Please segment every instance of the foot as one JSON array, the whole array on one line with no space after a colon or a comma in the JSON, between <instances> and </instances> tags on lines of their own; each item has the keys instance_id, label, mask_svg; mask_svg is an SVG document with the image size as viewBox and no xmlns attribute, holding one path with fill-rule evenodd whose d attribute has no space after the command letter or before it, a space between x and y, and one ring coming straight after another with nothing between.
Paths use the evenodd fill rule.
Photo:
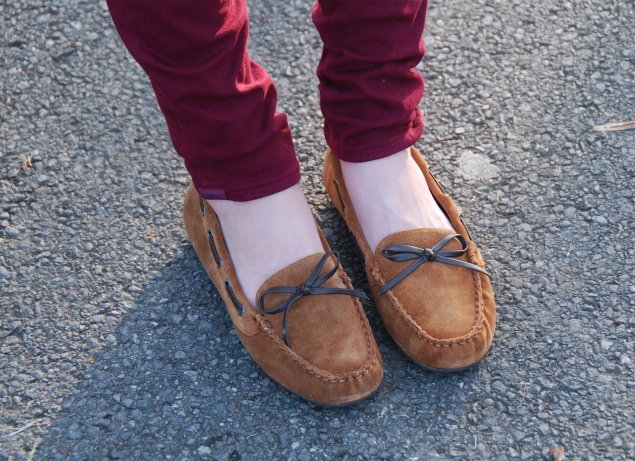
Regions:
<instances>
[{"instance_id":1,"label":"foot","mask_svg":"<svg viewBox=\"0 0 635 461\"><path fill-rule=\"evenodd\" d=\"M208 200L217 214L222 227L224 239L242 289L251 304L256 307L256 294L261 285L274 273L307 256L324 251L312 214L301 187L297 185L267 197L245 202L237 202L225 200Z\"/></svg>"},{"instance_id":2,"label":"foot","mask_svg":"<svg viewBox=\"0 0 635 461\"><path fill-rule=\"evenodd\" d=\"M393 155L377 160L359 163L341 162L342 174L359 222L370 248L374 251L381 240L387 236L399 231L416 228L441 228L455 231L452 225L431 194L421 170L410 154L409 148Z\"/></svg>"}]
</instances>

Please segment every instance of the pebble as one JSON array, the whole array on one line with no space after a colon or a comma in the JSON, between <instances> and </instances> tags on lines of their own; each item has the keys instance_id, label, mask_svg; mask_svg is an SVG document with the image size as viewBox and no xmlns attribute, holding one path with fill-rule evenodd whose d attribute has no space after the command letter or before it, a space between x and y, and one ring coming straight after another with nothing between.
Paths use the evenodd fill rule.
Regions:
<instances>
[{"instance_id":1,"label":"pebble","mask_svg":"<svg viewBox=\"0 0 635 461\"><path fill-rule=\"evenodd\" d=\"M34 379L32 375L23 373L19 373L15 375L14 375L13 379L17 382L24 382L29 383L33 381L34 381Z\"/></svg>"},{"instance_id":2,"label":"pebble","mask_svg":"<svg viewBox=\"0 0 635 461\"><path fill-rule=\"evenodd\" d=\"M0 265L0 279L9 279L11 278L11 274L5 267Z\"/></svg>"},{"instance_id":3,"label":"pebble","mask_svg":"<svg viewBox=\"0 0 635 461\"><path fill-rule=\"evenodd\" d=\"M526 438L527 434L526 432L519 431L515 431L513 434L514 440L517 442L519 442Z\"/></svg>"},{"instance_id":4,"label":"pebble","mask_svg":"<svg viewBox=\"0 0 635 461\"><path fill-rule=\"evenodd\" d=\"M570 219L571 219L575 218L576 213L576 209L573 207L568 207L564 210L564 214L565 218Z\"/></svg>"},{"instance_id":5,"label":"pebble","mask_svg":"<svg viewBox=\"0 0 635 461\"><path fill-rule=\"evenodd\" d=\"M210 397L214 395L215 395L215 391L213 387L211 387L207 386L209 387L204 387L201 391L201 396L206 397Z\"/></svg>"},{"instance_id":6,"label":"pebble","mask_svg":"<svg viewBox=\"0 0 635 461\"><path fill-rule=\"evenodd\" d=\"M334 235L334 230L330 228L326 227L324 228L322 228L322 230L324 235L327 239L331 239Z\"/></svg>"},{"instance_id":7,"label":"pebble","mask_svg":"<svg viewBox=\"0 0 635 461\"><path fill-rule=\"evenodd\" d=\"M390 401L395 404L396 404L402 401L406 394L406 391L400 388L399 388L390 393Z\"/></svg>"},{"instance_id":8,"label":"pebble","mask_svg":"<svg viewBox=\"0 0 635 461\"><path fill-rule=\"evenodd\" d=\"M507 391L507 386L506 386L502 383L498 381L497 381L491 384L493 389L502 394L506 393Z\"/></svg>"},{"instance_id":9,"label":"pebble","mask_svg":"<svg viewBox=\"0 0 635 461\"><path fill-rule=\"evenodd\" d=\"M12 238L16 238L20 235L20 231L16 228L10 226L6 226L4 229L7 236L8 237L14 239Z\"/></svg>"},{"instance_id":10,"label":"pebble","mask_svg":"<svg viewBox=\"0 0 635 461\"><path fill-rule=\"evenodd\" d=\"M578 204L578 208L582 211L588 211L592 209L594 207L593 206L590 202L590 201L588 197L584 197Z\"/></svg>"},{"instance_id":11,"label":"pebble","mask_svg":"<svg viewBox=\"0 0 635 461\"><path fill-rule=\"evenodd\" d=\"M581 329L581 323L580 319L569 319L569 329L575 331L577 331Z\"/></svg>"},{"instance_id":12,"label":"pebble","mask_svg":"<svg viewBox=\"0 0 635 461\"><path fill-rule=\"evenodd\" d=\"M78 423L72 423L69 427L68 431L68 435L70 439L74 440L78 440L82 438L83 434Z\"/></svg>"},{"instance_id":13,"label":"pebble","mask_svg":"<svg viewBox=\"0 0 635 461\"><path fill-rule=\"evenodd\" d=\"M459 159L459 170L465 179L488 179L496 177L499 173L500 169L495 165L493 165L487 156L480 154L469 152L464 152Z\"/></svg>"}]
</instances>

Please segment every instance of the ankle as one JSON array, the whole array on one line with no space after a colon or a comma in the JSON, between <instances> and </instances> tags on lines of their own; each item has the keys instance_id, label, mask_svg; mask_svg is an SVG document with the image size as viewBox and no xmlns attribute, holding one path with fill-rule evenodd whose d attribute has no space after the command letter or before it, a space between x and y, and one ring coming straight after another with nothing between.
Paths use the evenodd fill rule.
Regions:
<instances>
[{"instance_id":1,"label":"ankle","mask_svg":"<svg viewBox=\"0 0 635 461\"><path fill-rule=\"evenodd\" d=\"M381 159L360 163L341 162L343 176L357 216L369 246L374 250L383 238L398 231L416 228L442 228L454 231L451 224L436 202L419 167L410 154L410 148Z\"/></svg>"},{"instance_id":2,"label":"ankle","mask_svg":"<svg viewBox=\"0 0 635 461\"><path fill-rule=\"evenodd\" d=\"M255 296L260 286L273 274L294 262L310 255L324 251L311 211L299 184L276 194L247 202L235 202L223 200L209 200L211 205L217 213L223 232L224 239L243 291L251 303L255 303Z\"/></svg>"}]
</instances>

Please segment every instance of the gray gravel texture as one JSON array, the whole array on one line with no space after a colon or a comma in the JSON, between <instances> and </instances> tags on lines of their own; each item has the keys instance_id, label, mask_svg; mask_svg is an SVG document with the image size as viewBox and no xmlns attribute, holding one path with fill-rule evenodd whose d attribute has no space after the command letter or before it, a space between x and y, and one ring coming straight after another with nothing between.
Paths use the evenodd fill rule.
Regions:
<instances>
[{"instance_id":1,"label":"gray gravel texture","mask_svg":"<svg viewBox=\"0 0 635 461\"><path fill-rule=\"evenodd\" d=\"M366 309L385 361L386 379L376 398L346 410L325 410L309 406L268 379L249 358L236 337L226 311L187 241L181 219L181 203L189 178L172 146L146 77L126 52L112 26L104 0L17 0L0 3L0 55L0 460L42 459L387 460L449 459L548 460L550 447L564 445L569 460L635 460L635 270L634 234L635 131L596 133L594 124L635 120L635 7L631 0L536 2L483 0L431 3L425 39L429 50L421 69L426 77L426 134L418 144L441 181L463 209L494 277L500 319L493 349L481 365L457 374L434 374L412 365L390 340L370 302ZM361 263L344 225L324 193L319 176L324 148L314 70L322 47L310 20L310 1L251 0L252 57L266 66L279 87L281 109L289 113L303 172L305 189L318 219L357 286L367 288Z\"/></svg>"}]
</instances>

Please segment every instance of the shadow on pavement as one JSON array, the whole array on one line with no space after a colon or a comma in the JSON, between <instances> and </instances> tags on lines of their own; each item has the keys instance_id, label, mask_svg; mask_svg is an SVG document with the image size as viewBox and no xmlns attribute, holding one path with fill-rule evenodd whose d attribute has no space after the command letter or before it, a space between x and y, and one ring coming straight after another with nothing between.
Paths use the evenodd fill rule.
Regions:
<instances>
[{"instance_id":1,"label":"shadow on pavement","mask_svg":"<svg viewBox=\"0 0 635 461\"><path fill-rule=\"evenodd\" d=\"M455 432L458 421L472 418L476 402L470 400L469 390L485 365L454 375L433 374L417 368L398 350L381 325L372 305L367 310L385 362L386 374L382 388L374 398L348 409L328 410L313 407L287 392L260 371L239 342L220 298L200 265L192 248L188 244L173 263L169 265L149 283L123 318L108 346L99 353L50 429L50 435L38 449L36 459L242 459L400 459L408 453L443 453L448 450L449 434L457 444L475 444L474 439L463 441Z\"/></svg>"}]
</instances>

